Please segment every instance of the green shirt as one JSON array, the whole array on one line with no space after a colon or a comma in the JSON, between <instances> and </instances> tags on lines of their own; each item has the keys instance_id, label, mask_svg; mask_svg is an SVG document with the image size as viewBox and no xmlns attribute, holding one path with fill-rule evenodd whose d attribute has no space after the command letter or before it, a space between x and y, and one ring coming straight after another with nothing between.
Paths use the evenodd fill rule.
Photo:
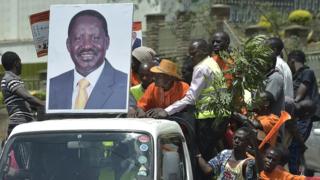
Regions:
<instances>
[{"instance_id":1,"label":"green shirt","mask_svg":"<svg viewBox=\"0 0 320 180\"><path fill-rule=\"evenodd\" d=\"M142 96L143 96L144 92L144 90L141 84L139 84L130 88L130 91L134 97L136 101L139 101Z\"/></svg>"}]
</instances>

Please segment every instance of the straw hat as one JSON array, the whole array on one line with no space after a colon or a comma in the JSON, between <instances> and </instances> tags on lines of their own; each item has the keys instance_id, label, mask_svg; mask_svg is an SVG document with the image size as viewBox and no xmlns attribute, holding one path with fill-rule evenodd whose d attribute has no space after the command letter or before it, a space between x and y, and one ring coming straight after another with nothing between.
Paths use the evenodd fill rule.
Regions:
<instances>
[{"instance_id":1,"label":"straw hat","mask_svg":"<svg viewBox=\"0 0 320 180\"><path fill-rule=\"evenodd\" d=\"M139 62L144 63L146 63L152 61L154 57L156 54L156 52L151 48L143 46L137 48L132 51L132 56L136 58Z\"/></svg>"},{"instance_id":2,"label":"straw hat","mask_svg":"<svg viewBox=\"0 0 320 180\"><path fill-rule=\"evenodd\" d=\"M155 66L150 69L151 72L156 73L161 73L169 75L177 78L180 79L180 77L178 73L177 72L177 65L173 62L167 59L162 59L159 65L160 66Z\"/></svg>"}]
</instances>

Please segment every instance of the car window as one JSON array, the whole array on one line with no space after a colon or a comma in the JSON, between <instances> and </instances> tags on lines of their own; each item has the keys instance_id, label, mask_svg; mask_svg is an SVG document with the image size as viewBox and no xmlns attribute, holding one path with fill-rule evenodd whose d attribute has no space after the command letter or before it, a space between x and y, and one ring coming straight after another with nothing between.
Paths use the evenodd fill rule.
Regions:
<instances>
[{"instance_id":1,"label":"car window","mask_svg":"<svg viewBox=\"0 0 320 180\"><path fill-rule=\"evenodd\" d=\"M113 132L111 133L72 133L25 135L15 137L7 142L5 147L0 166L0 179L11 180L11 179L20 180L97 180L103 179L114 180L129 180L138 179L149 180L153 179L153 157L152 138L148 134L138 133L133 133Z\"/></svg>"},{"instance_id":2,"label":"car window","mask_svg":"<svg viewBox=\"0 0 320 180\"><path fill-rule=\"evenodd\" d=\"M183 147L183 139L181 136L177 135L171 135L173 136L168 135L170 136L160 136L159 141L160 154L159 158L160 166L159 171L160 175L160 179L165 180L185 180L186 178L186 168L185 153Z\"/></svg>"}]
</instances>

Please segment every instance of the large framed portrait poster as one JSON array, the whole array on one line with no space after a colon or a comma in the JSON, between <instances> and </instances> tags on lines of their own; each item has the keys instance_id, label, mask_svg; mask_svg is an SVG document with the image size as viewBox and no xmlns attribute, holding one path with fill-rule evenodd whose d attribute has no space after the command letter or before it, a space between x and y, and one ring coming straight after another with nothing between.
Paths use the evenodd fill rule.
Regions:
<instances>
[{"instance_id":1,"label":"large framed portrait poster","mask_svg":"<svg viewBox=\"0 0 320 180\"><path fill-rule=\"evenodd\" d=\"M132 34L133 4L129 3L122 4L105 4L57 5L51 6L50 11L49 38L48 61L46 113L114 113L127 112L128 108L129 80L132 42Z\"/></svg>"}]
</instances>

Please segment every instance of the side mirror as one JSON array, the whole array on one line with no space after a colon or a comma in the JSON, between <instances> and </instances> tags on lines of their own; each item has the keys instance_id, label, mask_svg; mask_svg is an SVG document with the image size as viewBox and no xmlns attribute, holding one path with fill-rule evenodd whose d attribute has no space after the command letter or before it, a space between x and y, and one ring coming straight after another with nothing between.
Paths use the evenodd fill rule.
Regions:
<instances>
[{"instance_id":1,"label":"side mirror","mask_svg":"<svg viewBox=\"0 0 320 180\"><path fill-rule=\"evenodd\" d=\"M316 136L320 136L320 129L314 129L314 133Z\"/></svg>"}]
</instances>

